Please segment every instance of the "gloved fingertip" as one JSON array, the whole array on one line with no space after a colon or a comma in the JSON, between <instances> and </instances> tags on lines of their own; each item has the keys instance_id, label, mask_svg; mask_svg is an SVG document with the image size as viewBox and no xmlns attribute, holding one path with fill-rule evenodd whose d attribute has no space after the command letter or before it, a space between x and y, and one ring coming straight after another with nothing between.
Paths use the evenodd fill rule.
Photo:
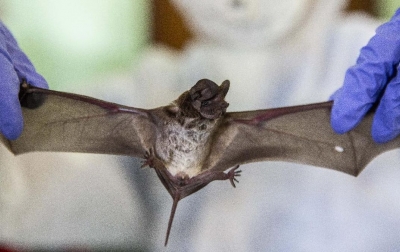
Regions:
<instances>
[{"instance_id":1,"label":"gloved fingertip","mask_svg":"<svg viewBox=\"0 0 400 252\"><path fill-rule=\"evenodd\" d=\"M351 111L346 111L337 106L334 105L331 112L331 116L330 123L333 130L338 134L343 134L351 130L361 121L362 115L359 114L361 113L355 113Z\"/></svg>"},{"instance_id":2,"label":"gloved fingertip","mask_svg":"<svg viewBox=\"0 0 400 252\"><path fill-rule=\"evenodd\" d=\"M43 80L36 81L29 83L32 85L36 87L42 88L44 89L48 89L49 87L47 81L46 82L43 78Z\"/></svg>"},{"instance_id":3,"label":"gloved fingertip","mask_svg":"<svg viewBox=\"0 0 400 252\"><path fill-rule=\"evenodd\" d=\"M47 89L49 88L47 81L38 73L36 72L32 72L28 75L29 74L22 75L24 76L19 76L20 80L26 80L29 84L34 86L37 87ZM19 75L21 75L20 73Z\"/></svg>"},{"instance_id":4,"label":"gloved fingertip","mask_svg":"<svg viewBox=\"0 0 400 252\"><path fill-rule=\"evenodd\" d=\"M396 131L386 131L381 129L379 130L374 130L374 126L373 128L372 131L372 138L374 141L374 142L382 144L382 143L386 143L392 140L397 137L400 133L400 132Z\"/></svg>"},{"instance_id":5,"label":"gloved fingertip","mask_svg":"<svg viewBox=\"0 0 400 252\"><path fill-rule=\"evenodd\" d=\"M331 119L331 126L335 133L339 134L343 134L349 131L350 129L349 130L346 126L345 128L342 123L338 123L338 120Z\"/></svg>"},{"instance_id":6,"label":"gloved fingertip","mask_svg":"<svg viewBox=\"0 0 400 252\"><path fill-rule=\"evenodd\" d=\"M389 116L392 114L384 111L384 110L383 106L379 106L376 112L372 123L371 132L373 140L377 143L385 143L390 141L397 137L400 133L400 127L395 123L397 118Z\"/></svg>"},{"instance_id":7,"label":"gloved fingertip","mask_svg":"<svg viewBox=\"0 0 400 252\"><path fill-rule=\"evenodd\" d=\"M369 109L371 105L369 103L369 98L364 94L361 95L354 90L354 88L348 88L349 84L345 84L331 95L330 99L334 101L333 106L331 112L331 126L334 131L339 134L343 134L351 130L359 124L366 113ZM361 96L364 99L360 99Z\"/></svg>"},{"instance_id":8,"label":"gloved fingertip","mask_svg":"<svg viewBox=\"0 0 400 252\"><path fill-rule=\"evenodd\" d=\"M385 143L397 137L400 133L400 104L398 99L400 92L399 93L400 76L398 75L391 80L386 89L377 109L376 109L372 124L372 128L371 133L374 141L378 143Z\"/></svg>"},{"instance_id":9,"label":"gloved fingertip","mask_svg":"<svg viewBox=\"0 0 400 252\"><path fill-rule=\"evenodd\" d=\"M340 88L337 90L332 94L330 96L328 100L331 101L337 100L335 99L340 96L342 91L342 88Z\"/></svg>"},{"instance_id":10,"label":"gloved fingertip","mask_svg":"<svg viewBox=\"0 0 400 252\"><path fill-rule=\"evenodd\" d=\"M19 87L19 83L17 75L11 75L3 81L3 85L0 94L0 131L8 140L13 140L19 137L22 132L23 126L23 118L21 106L18 97Z\"/></svg>"},{"instance_id":11,"label":"gloved fingertip","mask_svg":"<svg viewBox=\"0 0 400 252\"><path fill-rule=\"evenodd\" d=\"M333 120L331 117L331 126L335 133L340 134L344 134L353 129L356 125L356 124L345 121L341 119L337 119L333 118Z\"/></svg>"},{"instance_id":12,"label":"gloved fingertip","mask_svg":"<svg viewBox=\"0 0 400 252\"><path fill-rule=\"evenodd\" d=\"M22 133L23 129L23 122L21 117L20 120L12 122L8 121L0 124L0 130L4 137L10 140L14 140L18 138Z\"/></svg>"}]
</instances>

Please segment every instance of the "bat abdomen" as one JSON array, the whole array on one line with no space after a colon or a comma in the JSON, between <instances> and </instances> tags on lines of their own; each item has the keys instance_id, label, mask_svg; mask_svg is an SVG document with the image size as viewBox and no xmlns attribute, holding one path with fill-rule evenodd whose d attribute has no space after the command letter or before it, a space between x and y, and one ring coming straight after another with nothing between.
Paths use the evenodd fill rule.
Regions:
<instances>
[{"instance_id":1,"label":"bat abdomen","mask_svg":"<svg viewBox=\"0 0 400 252\"><path fill-rule=\"evenodd\" d=\"M174 176L187 176L190 178L198 175L201 171L202 165L209 149L209 143L208 139L210 135L211 131L210 127L201 124L201 126L190 128L186 127L174 122L175 123L168 124L163 134L161 135L156 149L160 159L163 161L168 171Z\"/></svg>"}]
</instances>

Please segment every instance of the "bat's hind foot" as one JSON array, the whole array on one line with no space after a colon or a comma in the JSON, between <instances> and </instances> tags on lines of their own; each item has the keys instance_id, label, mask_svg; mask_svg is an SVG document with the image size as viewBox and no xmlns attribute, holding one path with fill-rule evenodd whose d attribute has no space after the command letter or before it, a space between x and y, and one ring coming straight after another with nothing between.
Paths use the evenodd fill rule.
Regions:
<instances>
[{"instance_id":1,"label":"bat's hind foot","mask_svg":"<svg viewBox=\"0 0 400 252\"><path fill-rule=\"evenodd\" d=\"M151 148L145 152L144 156L144 160L142 162L141 168L143 168L147 166L151 168L154 168L154 162L155 158L154 157L154 153L152 148Z\"/></svg>"},{"instance_id":2,"label":"bat's hind foot","mask_svg":"<svg viewBox=\"0 0 400 252\"><path fill-rule=\"evenodd\" d=\"M235 189L236 187L235 182L239 183L238 179L236 178L242 175L239 173L243 172L241 170L237 170L239 167L239 165L238 165L233 168L229 170L229 172L225 175L227 175L227 179L229 179L231 184Z\"/></svg>"}]
</instances>

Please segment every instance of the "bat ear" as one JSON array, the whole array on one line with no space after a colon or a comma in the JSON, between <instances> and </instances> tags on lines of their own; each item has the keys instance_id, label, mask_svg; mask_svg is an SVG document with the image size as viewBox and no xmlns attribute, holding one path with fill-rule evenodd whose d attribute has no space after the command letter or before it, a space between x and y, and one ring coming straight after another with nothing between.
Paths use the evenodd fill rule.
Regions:
<instances>
[{"instance_id":1,"label":"bat ear","mask_svg":"<svg viewBox=\"0 0 400 252\"><path fill-rule=\"evenodd\" d=\"M230 85L230 81L228 80L224 80L226 81L223 81L221 85L219 87L220 91L223 95L224 98L229 90Z\"/></svg>"},{"instance_id":2,"label":"bat ear","mask_svg":"<svg viewBox=\"0 0 400 252\"><path fill-rule=\"evenodd\" d=\"M206 79L201 79L189 90L191 98L193 101L198 100L202 101L207 100L215 96L219 91L219 86L214 82L210 80Z\"/></svg>"}]
</instances>

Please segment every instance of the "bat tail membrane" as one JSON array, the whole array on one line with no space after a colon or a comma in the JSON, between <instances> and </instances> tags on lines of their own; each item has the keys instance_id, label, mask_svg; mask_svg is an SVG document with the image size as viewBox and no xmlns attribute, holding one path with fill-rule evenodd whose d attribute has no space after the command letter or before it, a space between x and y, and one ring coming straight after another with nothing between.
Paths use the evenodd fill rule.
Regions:
<instances>
[{"instance_id":1,"label":"bat tail membrane","mask_svg":"<svg viewBox=\"0 0 400 252\"><path fill-rule=\"evenodd\" d=\"M170 233L173 221L177 207L178 203L181 198L180 197L178 193L173 199L173 204L172 206L169 220L168 225L166 236L165 242L164 246L167 246Z\"/></svg>"}]
</instances>

